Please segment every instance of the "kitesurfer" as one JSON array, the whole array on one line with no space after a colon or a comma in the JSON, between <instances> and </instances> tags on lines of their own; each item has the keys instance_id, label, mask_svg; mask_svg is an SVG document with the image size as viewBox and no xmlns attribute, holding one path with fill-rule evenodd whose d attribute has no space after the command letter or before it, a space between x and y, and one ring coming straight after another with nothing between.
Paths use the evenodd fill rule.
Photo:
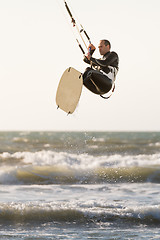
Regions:
<instances>
[{"instance_id":1,"label":"kitesurfer","mask_svg":"<svg viewBox=\"0 0 160 240\"><path fill-rule=\"evenodd\" d=\"M106 40L100 40L99 47L98 45L100 55L102 55L102 58L100 59L93 58L92 55L96 49L94 45L90 44L88 48L88 54L84 56L84 61L92 66L87 68L86 69L83 75L83 83L87 89L91 91L96 94L102 95L109 92L114 87L114 83L116 75L118 71L119 60L118 56L116 52L110 51L111 47L110 41Z\"/></svg>"}]
</instances>

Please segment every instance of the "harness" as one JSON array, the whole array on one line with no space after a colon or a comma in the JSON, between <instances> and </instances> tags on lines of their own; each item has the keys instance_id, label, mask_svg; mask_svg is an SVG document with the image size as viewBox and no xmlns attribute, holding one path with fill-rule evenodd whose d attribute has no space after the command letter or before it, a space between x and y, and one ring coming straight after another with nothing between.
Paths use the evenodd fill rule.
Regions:
<instances>
[{"instance_id":1,"label":"harness","mask_svg":"<svg viewBox=\"0 0 160 240\"><path fill-rule=\"evenodd\" d=\"M110 95L105 97L106 96L100 95L100 96L105 99L107 99L111 97L115 89L115 82L116 76L118 72L118 71L115 67L109 66L107 67L111 70L110 71L108 74L101 70L99 71L104 75L105 75L110 79L112 80L112 87L110 91L112 92Z\"/></svg>"}]
</instances>

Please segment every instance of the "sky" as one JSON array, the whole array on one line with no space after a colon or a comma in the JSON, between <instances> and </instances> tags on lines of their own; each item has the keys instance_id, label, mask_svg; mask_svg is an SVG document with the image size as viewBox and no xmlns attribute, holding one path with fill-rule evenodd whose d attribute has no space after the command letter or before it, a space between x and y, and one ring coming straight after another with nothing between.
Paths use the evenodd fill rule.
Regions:
<instances>
[{"instance_id":1,"label":"sky","mask_svg":"<svg viewBox=\"0 0 160 240\"><path fill-rule=\"evenodd\" d=\"M112 50L118 53L120 61L118 74L116 80L116 88L114 93L109 100L105 100L89 91L83 86L82 94L77 108L75 112L69 116L61 110L57 110L55 99L59 81L66 68L73 67L82 72L83 72L88 65L83 62L83 56L76 42L69 16L64 6L63 0L0 0L0 131L42 131L46 130L51 131L160 131L160 74L159 76L160 63L159 59L160 53L160 0L154 0L68 0L67 2L78 20L83 26L90 37L93 44L97 47L100 39L106 39L110 40L112 46ZM94 53L94 57L99 58L98 47Z\"/></svg>"}]
</instances>

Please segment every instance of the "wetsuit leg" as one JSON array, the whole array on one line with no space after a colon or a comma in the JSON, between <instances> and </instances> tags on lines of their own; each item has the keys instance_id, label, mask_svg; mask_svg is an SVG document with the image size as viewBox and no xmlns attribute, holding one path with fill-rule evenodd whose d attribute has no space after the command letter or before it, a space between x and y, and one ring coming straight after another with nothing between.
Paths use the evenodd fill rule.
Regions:
<instances>
[{"instance_id":1,"label":"wetsuit leg","mask_svg":"<svg viewBox=\"0 0 160 240\"><path fill-rule=\"evenodd\" d=\"M96 86L91 79L91 76L93 69L92 69L88 67L88 69L87 67L83 75L83 83L85 87L91 91L96 94L99 94L99 92L96 87Z\"/></svg>"},{"instance_id":2,"label":"wetsuit leg","mask_svg":"<svg viewBox=\"0 0 160 240\"><path fill-rule=\"evenodd\" d=\"M104 94L110 91L112 87L112 80L107 77L107 76L100 72L92 69L91 68L87 68L83 75L83 83L87 89L88 88L91 91L96 94Z\"/></svg>"}]
</instances>

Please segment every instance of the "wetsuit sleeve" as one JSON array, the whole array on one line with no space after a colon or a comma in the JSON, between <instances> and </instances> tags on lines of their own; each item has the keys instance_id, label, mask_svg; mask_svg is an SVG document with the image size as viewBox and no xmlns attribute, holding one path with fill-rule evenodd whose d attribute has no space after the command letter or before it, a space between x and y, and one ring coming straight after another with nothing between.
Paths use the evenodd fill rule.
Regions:
<instances>
[{"instance_id":1,"label":"wetsuit sleeve","mask_svg":"<svg viewBox=\"0 0 160 240\"><path fill-rule=\"evenodd\" d=\"M106 67L111 65L109 64L112 64L118 57L116 53L114 52L112 52L108 55L110 56L105 57L107 58L102 60L100 59L98 59L91 57L90 61L95 65L102 67Z\"/></svg>"},{"instance_id":2,"label":"wetsuit sleeve","mask_svg":"<svg viewBox=\"0 0 160 240\"><path fill-rule=\"evenodd\" d=\"M89 59L88 61L88 59L85 55L83 61L86 63L90 64L91 63Z\"/></svg>"},{"instance_id":3,"label":"wetsuit sleeve","mask_svg":"<svg viewBox=\"0 0 160 240\"><path fill-rule=\"evenodd\" d=\"M92 66L94 67L98 66L90 61L90 59L89 61L87 57L84 57L83 61L86 63L91 64L92 63Z\"/></svg>"}]
</instances>

